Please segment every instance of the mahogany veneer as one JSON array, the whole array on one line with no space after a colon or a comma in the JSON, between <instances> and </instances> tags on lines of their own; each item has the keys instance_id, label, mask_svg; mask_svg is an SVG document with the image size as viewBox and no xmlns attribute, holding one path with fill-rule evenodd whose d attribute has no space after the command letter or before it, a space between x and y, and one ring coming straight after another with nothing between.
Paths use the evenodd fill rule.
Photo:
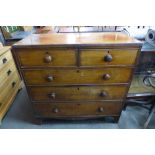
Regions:
<instances>
[{"instance_id":1,"label":"mahogany veneer","mask_svg":"<svg viewBox=\"0 0 155 155\"><path fill-rule=\"evenodd\" d=\"M131 81L134 70L142 43L122 33L116 33L107 33L67 34L42 34L32 35L20 41L13 46L13 50L17 65L23 77L34 109L34 113L37 118L67 118L87 118L112 116L118 119L121 113L122 109Z\"/></svg>"}]
</instances>

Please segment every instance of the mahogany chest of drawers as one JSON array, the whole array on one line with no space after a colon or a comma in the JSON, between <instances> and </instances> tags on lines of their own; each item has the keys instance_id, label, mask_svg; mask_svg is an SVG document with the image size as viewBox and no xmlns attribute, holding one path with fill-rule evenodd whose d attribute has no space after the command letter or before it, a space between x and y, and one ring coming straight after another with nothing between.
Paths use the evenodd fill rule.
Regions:
<instances>
[{"instance_id":1,"label":"mahogany chest of drawers","mask_svg":"<svg viewBox=\"0 0 155 155\"><path fill-rule=\"evenodd\" d=\"M11 48L6 46L4 47L0 47L0 124L3 118L13 101L18 91L21 87L21 80L12 56L10 49Z\"/></svg>"},{"instance_id":2,"label":"mahogany chest of drawers","mask_svg":"<svg viewBox=\"0 0 155 155\"><path fill-rule=\"evenodd\" d=\"M133 73L142 43L122 33L87 33L85 34L44 34L32 35L20 41L13 46L13 52L20 71L25 82L28 93L32 103L35 117L43 119L48 118L61 118L65 119L87 118L91 118L111 116L118 120L122 110L123 106L131 81Z\"/></svg>"}]
</instances>

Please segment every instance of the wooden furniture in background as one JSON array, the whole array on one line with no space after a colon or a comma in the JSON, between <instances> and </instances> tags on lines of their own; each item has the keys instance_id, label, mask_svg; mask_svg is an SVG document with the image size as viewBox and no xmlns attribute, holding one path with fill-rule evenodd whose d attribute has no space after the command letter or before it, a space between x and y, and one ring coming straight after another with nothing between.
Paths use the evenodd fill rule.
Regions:
<instances>
[{"instance_id":1,"label":"wooden furniture in background","mask_svg":"<svg viewBox=\"0 0 155 155\"><path fill-rule=\"evenodd\" d=\"M20 41L13 46L13 52L20 71L24 79L34 110L35 117L42 119L47 118L61 118L65 119L86 118L93 118L111 116L118 121L122 110L132 77L142 43L122 33L89 33L81 34L44 34L32 35Z\"/></svg>"},{"instance_id":2,"label":"wooden furniture in background","mask_svg":"<svg viewBox=\"0 0 155 155\"><path fill-rule=\"evenodd\" d=\"M14 99L15 98L18 91L21 87L21 80L15 65L10 49L11 48L6 46L4 47L1 46L0 49L0 124L4 116L8 110L12 103Z\"/></svg>"}]
</instances>

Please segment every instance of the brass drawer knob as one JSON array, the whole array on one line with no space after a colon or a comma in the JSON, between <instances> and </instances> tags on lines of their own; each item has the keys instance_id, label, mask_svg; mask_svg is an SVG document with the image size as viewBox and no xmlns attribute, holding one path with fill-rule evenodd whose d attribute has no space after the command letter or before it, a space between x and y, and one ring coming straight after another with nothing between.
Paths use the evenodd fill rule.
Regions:
<instances>
[{"instance_id":1,"label":"brass drawer knob","mask_svg":"<svg viewBox=\"0 0 155 155\"><path fill-rule=\"evenodd\" d=\"M49 75L46 77L47 82L48 81L49 82L53 81L53 76Z\"/></svg>"},{"instance_id":2,"label":"brass drawer knob","mask_svg":"<svg viewBox=\"0 0 155 155\"><path fill-rule=\"evenodd\" d=\"M104 57L104 61L107 62L111 62L113 59L112 55L108 54L105 56Z\"/></svg>"},{"instance_id":3,"label":"brass drawer knob","mask_svg":"<svg viewBox=\"0 0 155 155\"><path fill-rule=\"evenodd\" d=\"M103 77L104 80L107 80L111 78L112 77L108 74L104 74Z\"/></svg>"},{"instance_id":4,"label":"brass drawer knob","mask_svg":"<svg viewBox=\"0 0 155 155\"><path fill-rule=\"evenodd\" d=\"M48 94L48 97L52 99L55 99L56 98L56 94L55 93L52 93Z\"/></svg>"},{"instance_id":5,"label":"brass drawer knob","mask_svg":"<svg viewBox=\"0 0 155 155\"><path fill-rule=\"evenodd\" d=\"M103 107L99 107L98 110L100 112L104 112L104 108Z\"/></svg>"},{"instance_id":6,"label":"brass drawer knob","mask_svg":"<svg viewBox=\"0 0 155 155\"><path fill-rule=\"evenodd\" d=\"M108 96L107 92L103 91L100 93L101 98L102 97L104 97Z\"/></svg>"},{"instance_id":7,"label":"brass drawer knob","mask_svg":"<svg viewBox=\"0 0 155 155\"><path fill-rule=\"evenodd\" d=\"M50 63L52 60L52 56L48 55L47 54L44 58L45 63Z\"/></svg>"},{"instance_id":8,"label":"brass drawer knob","mask_svg":"<svg viewBox=\"0 0 155 155\"><path fill-rule=\"evenodd\" d=\"M7 61L7 58L3 58L2 60L4 65Z\"/></svg>"},{"instance_id":9,"label":"brass drawer knob","mask_svg":"<svg viewBox=\"0 0 155 155\"><path fill-rule=\"evenodd\" d=\"M54 108L53 111L54 113L58 113L59 111L59 109L58 108Z\"/></svg>"}]
</instances>

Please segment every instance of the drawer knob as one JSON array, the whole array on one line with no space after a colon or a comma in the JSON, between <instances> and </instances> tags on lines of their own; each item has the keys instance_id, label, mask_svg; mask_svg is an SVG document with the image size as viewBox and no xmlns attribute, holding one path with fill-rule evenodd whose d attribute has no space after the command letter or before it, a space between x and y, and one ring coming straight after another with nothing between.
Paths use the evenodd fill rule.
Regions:
<instances>
[{"instance_id":1,"label":"drawer knob","mask_svg":"<svg viewBox=\"0 0 155 155\"><path fill-rule=\"evenodd\" d=\"M104 61L107 62L111 62L113 58L112 55L108 54L105 56L104 57Z\"/></svg>"},{"instance_id":2,"label":"drawer knob","mask_svg":"<svg viewBox=\"0 0 155 155\"><path fill-rule=\"evenodd\" d=\"M103 91L100 93L101 98L102 97L104 97L108 96L107 92Z\"/></svg>"},{"instance_id":3,"label":"drawer knob","mask_svg":"<svg viewBox=\"0 0 155 155\"><path fill-rule=\"evenodd\" d=\"M104 74L103 77L104 80L107 80L111 78L112 77L108 74Z\"/></svg>"},{"instance_id":4,"label":"drawer knob","mask_svg":"<svg viewBox=\"0 0 155 155\"><path fill-rule=\"evenodd\" d=\"M52 61L52 57L50 55L46 55L44 59L44 60L46 63L50 63Z\"/></svg>"},{"instance_id":5,"label":"drawer knob","mask_svg":"<svg viewBox=\"0 0 155 155\"><path fill-rule=\"evenodd\" d=\"M12 82L12 87L15 87L16 83L17 82Z\"/></svg>"},{"instance_id":6,"label":"drawer knob","mask_svg":"<svg viewBox=\"0 0 155 155\"><path fill-rule=\"evenodd\" d=\"M49 82L53 81L53 76L49 75L46 77L47 82L48 81Z\"/></svg>"},{"instance_id":7,"label":"drawer knob","mask_svg":"<svg viewBox=\"0 0 155 155\"><path fill-rule=\"evenodd\" d=\"M56 95L55 93L51 93L47 95L50 97L48 98L55 99Z\"/></svg>"},{"instance_id":8,"label":"drawer knob","mask_svg":"<svg viewBox=\"0 0 155 155\"><path fill-rule=\"evenodd\" d=\"M104 112L104 108L103 107L99 107L98 110L100 112Z\"/></svg>"},{"instance_id":9,"label":"drawer knob","mask_svg":"<svg viewBox=\"0 0 155 155\"><path fill-rule=\"evenodd\" d=\"M10 75L12 71L10 69L7 71L8 77Z\"/></svg>"},{"instance_id":10,"label":"drawer knob","mask_svg":"<svg viewBox=\"0 0 155 155\"><path fill-rule=\"evenodd\" d=\"M58 108L54 108L53 111L54 113L58 113L59 111L59 109Z\"/></svg>"},{"instance_id":11,"label":"drawer knob","mask_svg":"<svg viewBox=\"0 0 155 155\"><path fill-rule=\"evenodd\" d=\"M3 58L2 62L3 60L3 64L4 64L8 61L7 60L6 58Z\"/></svg>"}]
</instances>

